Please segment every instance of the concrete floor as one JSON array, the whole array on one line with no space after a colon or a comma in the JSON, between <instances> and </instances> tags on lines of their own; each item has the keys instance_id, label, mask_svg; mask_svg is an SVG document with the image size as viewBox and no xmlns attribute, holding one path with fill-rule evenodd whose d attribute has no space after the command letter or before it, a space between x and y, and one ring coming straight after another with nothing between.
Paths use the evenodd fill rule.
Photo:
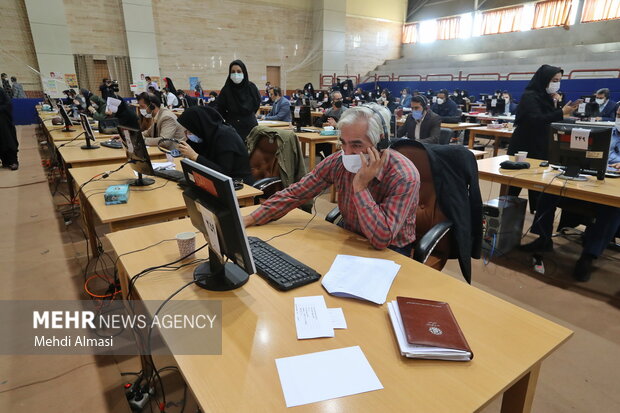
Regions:
<instances>
[{"instance_id":1,"label":"concrete floor","mask_svg":"<svg viewBox=\"0 0 620 413\"><path fill-rule=\"evenodd\" d=\"M546 413L583 412L620 412L620 324L620 253L609 249L596 263L597 268L589 283L576 283L571 280L572 266L579 255L580 247L574 239L556 239L555 252L546 255L544 261L546 273L542 276L531 269L530 256L514 251L485 265L482 259L473 262L473 285L574 330L576 334L543 364L532 411ZM83 274L86 261L86 247L77 216L72 217L72 222L65 225L62 215L70 217L69 207L60 192L66 193L66 185L60 184L56 196L51 195L56 186L49 184L40 160L46 157L47 150L38 146L34 127L19 127L20 151L20 170L15 172L0 168L0 224L3 229L0 241L0 275L3 287L0 291L0 299L86 299L83 289ZM88 356L0 356L0 412L130 412L121 387L129 379L120 373L139 370L138 359ZM176 372L167 372L164 378L170 413L181 411L184 385ZM498 195L499 186L481 182L483 199L490 199ZM317 200L318 220L333 207L323 195ZM450 261L443 271L461 280L457 261ZM499 412L500 400L494 400L483 413ZM186 412L196 412L195 403L188 392ZM155 362L159 366L172 364L170 360L159 359ZM527 213L526 228L531 224L532 216ZM103 234L104 227L99 227L99 235ZM110 252L103 237L104 248Z\"/></svg>"}]
</instances>

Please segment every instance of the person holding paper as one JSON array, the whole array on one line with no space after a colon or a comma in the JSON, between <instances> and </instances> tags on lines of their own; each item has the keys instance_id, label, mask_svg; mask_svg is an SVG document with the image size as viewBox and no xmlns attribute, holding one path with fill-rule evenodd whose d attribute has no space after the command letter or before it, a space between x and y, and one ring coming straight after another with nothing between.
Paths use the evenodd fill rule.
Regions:
<instances>
[{"instance_id":1,"label":"person holding paper","mask_svg":"<svg viewBox=\"0 0 620 413\"><path fill-rule=\"evenodd\" d=\"M243 219L246 226L261 225L280 218L288 212L314 198L333 184L338 192L338 205L342 214L342 224L344 228L364 236L374 248L383 249L388 247L410 257L415 239L416 210L418 205L420 181L418 171L411 161L403 155L389 149L379 152L375 146L383 139L387 139L390 116L388 109L374 103L350 108L344 112L338 123L341 134L342 151L332 154L321 162L308 174L299 181L272 196L258 209Z\"/></svg>"},{"instance_id":2,"label":"person holding paper","mask_svg":"<svg viewBox=\"0 0 620 413\"><path fill-rule=\"evenodd\" d=\"M613 207L599 204L595 204L596 212L594 223L587 226L583 239L583 248L582 253L574 268L573 276L578 281L584 282L589 280L592 270L593 260L600 256L608 244L613 238L620 228L620 208ZM540 198L532 227L532 232L540 236L536 240L521 246L520 249L527 252L549 252L553 250L552 232L555 212L561 197L559 196L545 193ZM612 133L608 162L609 167L616 170L620 169L620 107L616 110L615 126Z\"/></svg>"},{"instance_id":3,"label":"person holding paper","mask_svg":"<svg viewBox=\"0 0 620 413\"><path fill-rule=\"evenodd\" d=\"M278 121L291 122L291 117L290 102L287 98L282 96L282 91L280 87L274 87L269 90L269 96L273 104L269 114L263 117L264 120L271 120Z\"/></svg>"}]
</instances>

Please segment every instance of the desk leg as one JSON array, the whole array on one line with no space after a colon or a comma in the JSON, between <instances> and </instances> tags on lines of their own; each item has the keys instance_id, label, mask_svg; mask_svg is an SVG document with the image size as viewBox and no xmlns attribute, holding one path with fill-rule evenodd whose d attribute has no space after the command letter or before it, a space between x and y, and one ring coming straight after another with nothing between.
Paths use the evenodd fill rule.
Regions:
<instances>
[{"instance_id":1,"label":"desk leg","mask_svg":"<svg viewBox=\"0 0 620 413\"><path fill-rule=\"evenodd\" d=\"M501 409L501 413L530 413L532 405L537 382L542 361L537 363L533 366L529 372L504 392Z\"/></svg>"},{"instance_id":2,"label":"desk leg","mask_svg":"<svg viewBox=\"0 0 620 413\"><path fill-rule=\"evenodd\" d=\"M508 185L503 184L500 186L500 190L499 195L502 196L508 195L508 191L509 187Z\"/></svg>"},{"instance_id":3,"label":"desk leg","mask_svg":"<svg viewBox=\"0 0 620 413\"><path fill-rule=\"evenodd\" d=\"M476 132L471 132L470 135L469 139L468 146L469 149L473 149L475 141L477 134Z\"/></svg>"},{"instance_id":4,"label":"desk leg","mask_svg":"<svg viewBox=\"0 0 620 413\"><path fill-rule=\"evenodd\" d=\"M495 157L498 155L499 145L501 140L500 136L496 136L498 135L494 136L494 142L493 157Z\"/></svg>"},{"instance_id":5,"label":"desk leg","mask_svg":"<svg viewBox=\"0 0 620 413\"><path fill-rule=\"evenodd\" d=\"M306 155L306 143L307 142L303 141L299 143L301 143L302 156L305 157Z\"/></svg>"},{"instance_id":6,"label":"desk leg","mask_svg":"<svg viewBox=\"0 0 620 413\"><path fill-rule=\"evenodd\" d=\"M98 257L99 255L96 232L94 222L93 211L91 205L81 191L80 193L80 206L84 219L86 223L86 228L88 237L88 241L91 248L93 257Z\"/></svg>"},{"instance_id":7,"label":"desk leg","mask_svg":"<svg viewBox=\"0 0 620 413\"><path fill-rule=\"evenodd\" d=\"M309 170L313 170L316 164L316 145L314 142L310 142L309 145Z\"/></svg>"}]
</instances>

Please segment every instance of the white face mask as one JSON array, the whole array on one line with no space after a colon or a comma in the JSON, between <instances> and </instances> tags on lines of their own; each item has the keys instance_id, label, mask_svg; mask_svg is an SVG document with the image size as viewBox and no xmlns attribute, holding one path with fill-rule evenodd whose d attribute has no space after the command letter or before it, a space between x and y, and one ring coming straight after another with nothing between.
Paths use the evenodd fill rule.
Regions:
<instances>
[{"instance_id":1,"label":"white face mask","mask_svg":"<svg viewBox=\"0 0 620 413\"><path fill-rule=\"evenodd\" d=\"M444 103L444 99L441 98L437 98L436 101L436 103L440 105Z\"/></svg>"},{"instance_id":2,"label":"white face mask","mask_svg":"<svg viewBox=\"0 0 620 413\"><path fill-rule=\"evenodd\" d=\"M235 84L239 84L243 81L244 77L244 74L242 73L232 73L230 74L230 78Z\"/></svg>"},{"instance_id":3,"label":"white face mask","mask_svg":"<svg viewBox=\"0 0 620 413\"><path fill-rule=\"evenodd\" d=\"M145 117L146 118L151 118L152 116L152 115L148 113L146 109L142 109L141 107L140 111L141 115Z\"/></svg>"},{"instance_id":4,"label":"white face mask","mask_svg":"<svg viewBox=\"0 0 620 413\"><path fill-rule=\"evenodd\" d=\"M559 91L560 89L560 82L550 82L547 88L546 87L546 92L549 94L553 94Z\"/></svg>"},{"instance_id":5,"label":"white face mask","mask_svg":"<svg viewBox=\"0 0 620 413\"><path fill-rule=\"evenodd\" d=\"M620 117L617 117L615 120L615 127L619 133L620 131Z\"/></svg>"},{"instance_id":6,"label":"white face mask","mask_svg":"<svg viewBox=\"0 0 620 413\"><path fill-rule=\"evenodd\" d=\"M605 103L605 99L598 99L598 98L595 100L597 104L602 105Z\"/></svg>"},{"instance_id":7,"label":"white face mask","mask_svg":"<svg viewBox=\"0 0 620 413\"><path fill-rule=\"evenodd\" d=\"M359 154L346 155L343 150L341 156L343 164L346 170L350 172L355 174L361 169L362 165L362 161Z\"/></svg>"}]
</instances>

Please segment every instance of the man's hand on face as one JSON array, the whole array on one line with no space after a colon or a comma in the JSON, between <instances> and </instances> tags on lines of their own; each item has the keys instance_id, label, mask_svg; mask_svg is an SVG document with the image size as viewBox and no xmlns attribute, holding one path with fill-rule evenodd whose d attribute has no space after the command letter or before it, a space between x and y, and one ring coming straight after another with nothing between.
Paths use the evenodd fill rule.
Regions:
<instances>
[{"instance_id":1,"label":"man's hand on face","mask_svg":"<svg viewBox=\"0 0 620 413\"><path fill-rule=\"evenodd\" d=\"M387 161L389 155L389 151L385 150L381 153L374 147L369 147L366 152L366 154L362 153L359 154L362 160L362 166L353 179L353 188L355 193L365 190L372 179L374 179L379 173Z\"/></svg>"}]
</instances>

